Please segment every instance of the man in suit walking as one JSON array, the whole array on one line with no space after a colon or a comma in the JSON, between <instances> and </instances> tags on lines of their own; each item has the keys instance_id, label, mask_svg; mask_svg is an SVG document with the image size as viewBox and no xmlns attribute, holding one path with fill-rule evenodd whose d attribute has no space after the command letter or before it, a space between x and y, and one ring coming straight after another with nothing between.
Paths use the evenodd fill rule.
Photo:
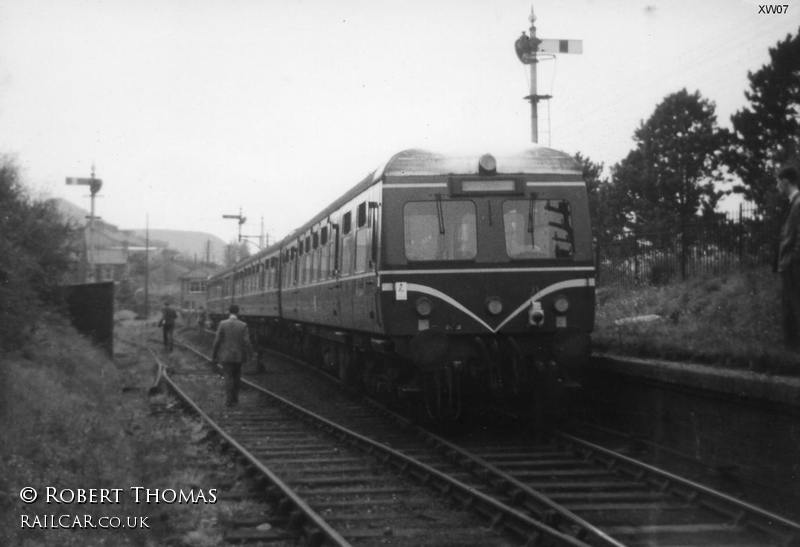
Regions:
<instances>
[{"instance_id":1,"label":"man in suit walking","mask_svg":"<svg viewBox=\"0 0 800 547\"><path fill-rule=\"evenodd\" d=\"M229 318L220 322L214 341L212 355L212 361L221 363L225 376L226 406L232 406L238 404L238 394L240 383L242 363L248 360L251 354L251 347L248 329L246 323L238 319L239 307L235 303L229 306Z\"/></svg>"},{"instance_id":2,"label":"man in suit walking","mask_svg":"<svg viewBox=\"0 0 800 547\"><path fill-rule=\"evenodd\" d=\"M782 168L777 175L777 190L789 200L789 208L780 235L778 258L778 271L781 275L782 291L781 299L782 303L782 318L784 337L784 341L787 347L794 350L800 349L800 184L797 167L789 165Z\"/></svg>"},{"instance_id":3,"label":"man in suit walking","mask_svg":"<svg viewBox=\"0 0 800 547\"><path fill-rule=\"evenodd\" d=\"M169 352L173 351L174 337L174 329L177 317L177 312L171 307L170 303L165 301L162 311L162 316L157 326L163 327L163 342L165 350Z\"/></svg>"}]
</instances>

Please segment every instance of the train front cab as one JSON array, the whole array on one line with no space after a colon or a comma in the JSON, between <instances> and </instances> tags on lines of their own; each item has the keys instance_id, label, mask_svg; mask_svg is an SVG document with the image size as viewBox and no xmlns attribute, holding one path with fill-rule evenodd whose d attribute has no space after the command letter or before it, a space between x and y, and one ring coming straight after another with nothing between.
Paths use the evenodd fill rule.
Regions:
<instances>
[{"instance_id":1,"label":"train front cab","mask_svg":"<svg viewBox=\"0 0 800 547\"><path fill-rule=\"evenodd\" d=\"M460 415L473 396L478 399L533 401L538 409L548 411L562 399L555 395L565 385L572 385L590 356L590 335L594 321L594 271L586 190L580 171L568 155L542 149L557 156L519 162L531 168L504 174L500 160L494 172L481 172L476 158L474 169L447 172L412 176L407 161L402 174L386 173L383 186L384 224L383 248L385 267L381 272L381 314L395 350L416 365L429 414L440 420ZM542 170L540 162L552 167Z\"/></svg>"}]
</instances>

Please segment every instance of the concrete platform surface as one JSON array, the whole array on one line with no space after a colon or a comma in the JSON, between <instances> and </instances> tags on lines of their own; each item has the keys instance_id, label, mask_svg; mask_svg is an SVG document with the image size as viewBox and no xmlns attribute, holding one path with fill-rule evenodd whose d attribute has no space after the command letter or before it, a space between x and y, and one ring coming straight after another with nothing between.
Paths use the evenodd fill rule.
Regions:
<instances>
[{"instance_id":1,"label":"concrete platform surface","mask_svg":"<svg viewBox=\"0 0 800 547\"><path fill-rule=\"evenodd\" d=\"M595 352L592 357L593 365L609 372L645 378L669 384L684 385L688 387L755 400L762 400L789 406L800 406L800 377L794 376L766 374L740 369L734 369L707 365L625 356L616 354ZM800 375L800 364L797 371Z\"/></svg>"}]
</instances>

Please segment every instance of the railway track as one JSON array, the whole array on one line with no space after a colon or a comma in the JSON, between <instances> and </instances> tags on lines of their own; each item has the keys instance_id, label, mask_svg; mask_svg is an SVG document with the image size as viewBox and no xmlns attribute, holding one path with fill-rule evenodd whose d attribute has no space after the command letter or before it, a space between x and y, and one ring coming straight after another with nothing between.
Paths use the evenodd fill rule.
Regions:
<instances>
[{"instance_id":1,"label":"railway track","mask_svg":"<svg viewBox=\"0 0 800 547\"><path fill-rule=\"evenodd\" d=\"M472 486L583 542L593 545L724 545L781 546L800 545L800 524L678 476L612 451L564 432L557 433L545 443L518 436L485 434L472 440L447 440L413 424L375 402L365 400L358 405L367 405L371 409L355 419L337 411L335 419L386 443L406 454L419 458L445 473L460 477Z\"/></svg>"},{"instance_id":2,"label":"railway track","mask_svg":"<svg viewBox=\"0 0 800 547\"><path fill-rule=\"evenodd\" d=\"M354 544L431 545L558 545L581 546L586 544L538 521L446 473L350 429L340 426L250 382L245 382L246 390L240 395L240 407L229 409L223 407L220 382L209 372L188 372L187 367L170 375L163 361L160 365L160 378L191 408L200 415L219 436L251 465L258 480L268 482L267 494L288 516L288 526L311 544L349 545ZM258 537L258 533L241 530L238 537L227 537L231 541Z\"/></svg>"}]
</instances>

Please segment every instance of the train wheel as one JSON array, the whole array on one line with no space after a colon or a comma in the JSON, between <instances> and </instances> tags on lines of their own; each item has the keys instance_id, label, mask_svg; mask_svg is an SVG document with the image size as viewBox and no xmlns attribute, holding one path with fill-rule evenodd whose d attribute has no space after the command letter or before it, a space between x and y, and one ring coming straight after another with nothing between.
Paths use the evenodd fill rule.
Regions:
<instances>
[{"instance_id":1,"label":"train wheel","mask_svg":"<svg viewBox=\"0 0 800 547\"><path fill-rule=\"evenodd\" d=\"M302 348L302 356L303 360L312 365L316 366L320 366L321 362L318 341L315 337L310 334L303 335Z\"/></svg>"},{"instance_id":2,"label":"train wheel","mask_svg":"<svg viewBox=\"0 0 800 547\"><path fill-rule=\"evenodd\" d=\"M303 343L304 335L299 332L295 332L292 337L291 346L291 354L297 357L303 358Z\"/></svg>"},{"instance_id":3,"label":"train wheel","mask_svg":"<svg viewBox=\"0 0 800 547\"><path fill-rule=\"evenodd\" d=\"M373 397L378 397L380 394L380 366L377 358L372 354L365 355L363 371L363 382L364 388L367 394Z\"/></svg>"},{"instance_id":4,"label":"train wheel","mask_svg":"<svg viewBox=\"0 0 800 547\"><path fill-rule=\"evenodd\" d=\"M505 379L506 397L518 397L525 394L530 394L531 382L531 375L529 369L530 364L524 355L517 341L512 338L508 338L505 355L503 359L503 375Z\"/></svg>"},{"instance_id":5,"label":"train wheel","mask_svg":"<svg viewBox=\"0 0 800 547\"><path fill-rule=\"evenodd\" d=\"M451 422L459 419L462 412L462 404L461 373L452 365L448 364L437 370L423 372L423 390L426 410L430 419L436 422Z\"/></svg>"},{"instance_id":6,"label":"train wheel","mask_svg":"<svg viewBox=\"0 0 800 547\"><path fill-rule=\"evenodd\" d=\"M338 376L340 380L345 388L349 391L355 393L359 392L361 387L360 376L359 357L356 351L343 345L337 348Z\"/></svg>"},{"instance_id":7,"label":"train wheel","mask_svg":"<svg viewBox=\"0 0 800 547\"><path fill-rule=\"evenodd\" d=\"M320 350L321 354L321 365L325 370L330 372L336 370L337 364L337 358L336 356L337 352L335 346L327 342Z\"/></svg>"},{"instance_id":8,"label":"train wheel","mask_svg":"<svg viewBox=\"0 0 800 547\"><path fill-rule=\"evenodd\" d=\"M474 340L478 362L478 369L485 374L488 388L492 394L496 397L502 396L503 380L499 363L496 352L492 355L489 348L484 340L477 336Z\"/></svg>"}]
</instances>

